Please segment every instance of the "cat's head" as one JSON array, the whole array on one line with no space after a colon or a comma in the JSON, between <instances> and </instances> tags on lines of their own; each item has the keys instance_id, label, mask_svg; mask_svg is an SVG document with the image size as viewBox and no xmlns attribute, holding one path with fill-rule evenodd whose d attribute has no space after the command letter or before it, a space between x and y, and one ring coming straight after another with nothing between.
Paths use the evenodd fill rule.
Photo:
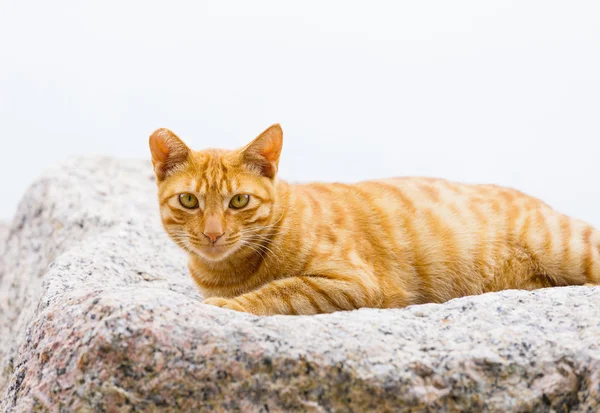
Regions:
<instances>
[{"instance_id":1,"label":"cat's head","mask_svg":"<svg viewBox=\"0 0 600 413\"><path fill-rule=\"evenodd\" d=\"M260 244L263 229L273 223L274 205L276 194L275 181L282 144L282 129L276 124L268 128L249 144L238 150L207 149L196 152L187 147L180 138L168 129L158 129L150 137L149 142L155 174L157 179L160 210L163 225L170 237L185 250L207 261L220 261L239 251L255 248Z\"/></svg>"}]
</instances>

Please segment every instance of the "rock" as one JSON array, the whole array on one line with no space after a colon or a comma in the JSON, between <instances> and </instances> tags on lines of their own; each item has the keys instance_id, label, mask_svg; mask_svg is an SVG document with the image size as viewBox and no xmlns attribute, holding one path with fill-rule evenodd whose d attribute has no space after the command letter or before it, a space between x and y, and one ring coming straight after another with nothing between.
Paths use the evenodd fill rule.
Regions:
<instances>
[{"instance_id":1,"label":"rock","mask_svg":"<svg viewBox=\"0 0 600 413\"><path fill-rule=\"evenodd\" d=\"M4 222L5 221L0 221L0 274L2 274L2 270L4 266L4 252L6 243L9 233L10 228L8 223ZM2 313L0 313L1 317ZM0 309L2 308L1 306Z\"/></svg>"},{"instance_id":2,"label":"rock","mask_svg":"<svg viewBox=\"0 0 600 413\"><path fill-rule=\"evenodd\" d=\"M8 237L10 228L8 223L3 221L0 221L0 265L2 265L1 257L3 256L4 249L6 241ZM2 268L1 266L0 269Z\"/></svg>"},{"instance_id":3,"label":"rock","mask_svg":"<svg viewBox=\"0 0 600 413\"><path fill-rule=\"evenodd\" d=\"M65 162L33 184L22 201L6 239L0 270L0 411L122 412L145 411L415 411L558 411L592 412L600 410L600 288L570 287L534 291L508 291L395 310L364 309L327 315L258 317L204 305L187 272L185 258L166 236L160 225L150 164L142 161L122 161L105 158L76 158Z\"/></svg>"},{"instance_id":4,"label":"rock","mask_svg":"<svg viewBox=\"0 0 600 413\"><path fill-rule=\"evenodd\" d=\"M7 222L1 221L0 222L0 242L6 241L5 240L8 235L9 228L9 224Z\"/></svg>"}]
</instances>

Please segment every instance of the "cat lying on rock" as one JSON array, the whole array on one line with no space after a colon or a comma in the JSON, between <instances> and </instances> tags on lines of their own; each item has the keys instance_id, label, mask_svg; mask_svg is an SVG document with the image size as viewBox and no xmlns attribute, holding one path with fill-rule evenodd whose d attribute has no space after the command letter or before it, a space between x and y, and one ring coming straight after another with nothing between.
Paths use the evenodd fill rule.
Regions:
<instances>
[{"instance_id":1,"label":"cat lying on rock","mask_svg":"<svg viewBox=\"0 0 600 413\"><path fill-rule=\"evenodd\" d=\"M362 308L397 308L419 303L442 302L457 297L507 289L533 289L555 286L600 284L600 232L583 222L559 213L543 202L518 191L493 185L473 185L419 177L382 179L351 184L333 183L290 184L277 178L277 173L283 138L281 126L274 124L246 146L237 150L209 149L193 152L169 129L159 129L152 134L149 141L158 187L158 198L163 226L171 238L189 253L189 271L206 298L203 303L259 315L288 314L314 314Z\"/></svg>"}]
</instances>

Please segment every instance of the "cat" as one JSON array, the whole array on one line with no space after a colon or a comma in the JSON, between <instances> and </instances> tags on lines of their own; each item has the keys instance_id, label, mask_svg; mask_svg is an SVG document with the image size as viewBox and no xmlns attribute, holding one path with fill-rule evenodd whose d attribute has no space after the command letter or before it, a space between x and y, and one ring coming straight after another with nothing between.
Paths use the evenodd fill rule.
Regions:
<instances>
[{"instance_id":1,"label":"cat","mask_svg":"<svg viewBox=\"0 0 600 413\"><path fill-rule=\"evenodd\" d=\"M149 142L156 179L162 224L168 235L189 254L189 272L203 294L205 304L260 315L305 315L363 308L395 308L424 303L440 303L458 297L508 289L533 289L556 286L600 284L600 233L590 225L557 212L544 202L513 189L492 185L456 183L441 179L415 177L374 180L354 184L328 183L291 184L277 178L283 135L281 127L275 123L242 149L234 150L212 149L192 151L169 129L157 129L150 137Z\"/></svg>"}]
</instances>

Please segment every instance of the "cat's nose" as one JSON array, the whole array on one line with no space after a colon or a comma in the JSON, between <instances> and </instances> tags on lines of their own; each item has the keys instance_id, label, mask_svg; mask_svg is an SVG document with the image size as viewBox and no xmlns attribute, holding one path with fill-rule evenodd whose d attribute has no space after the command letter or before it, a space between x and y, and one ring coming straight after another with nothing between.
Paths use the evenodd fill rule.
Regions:
<instances>
[{"instance_id":1,"label":"cat's nose","mask_svg":"<svg viewBox=\"0 0 600 413\"><path fill-rule=\"evenodd\" d=\"M209 240L211 243L215 244L218 240L220 238L224 235L224 233L210 232L207 232L203 233Z\"/></svg>"},{"instance_id":2,"label":"cat's nose","mask_svg":"<svg viewBox=\"0 0 600 413\"><path fill-rule=\"evenodd\" d=\"M203 234L207 237L212 244L215 244L218 240L218 239L224 235L222 218L215 214L207 216L204 226Z\"/></svg>"}]
</instances>

